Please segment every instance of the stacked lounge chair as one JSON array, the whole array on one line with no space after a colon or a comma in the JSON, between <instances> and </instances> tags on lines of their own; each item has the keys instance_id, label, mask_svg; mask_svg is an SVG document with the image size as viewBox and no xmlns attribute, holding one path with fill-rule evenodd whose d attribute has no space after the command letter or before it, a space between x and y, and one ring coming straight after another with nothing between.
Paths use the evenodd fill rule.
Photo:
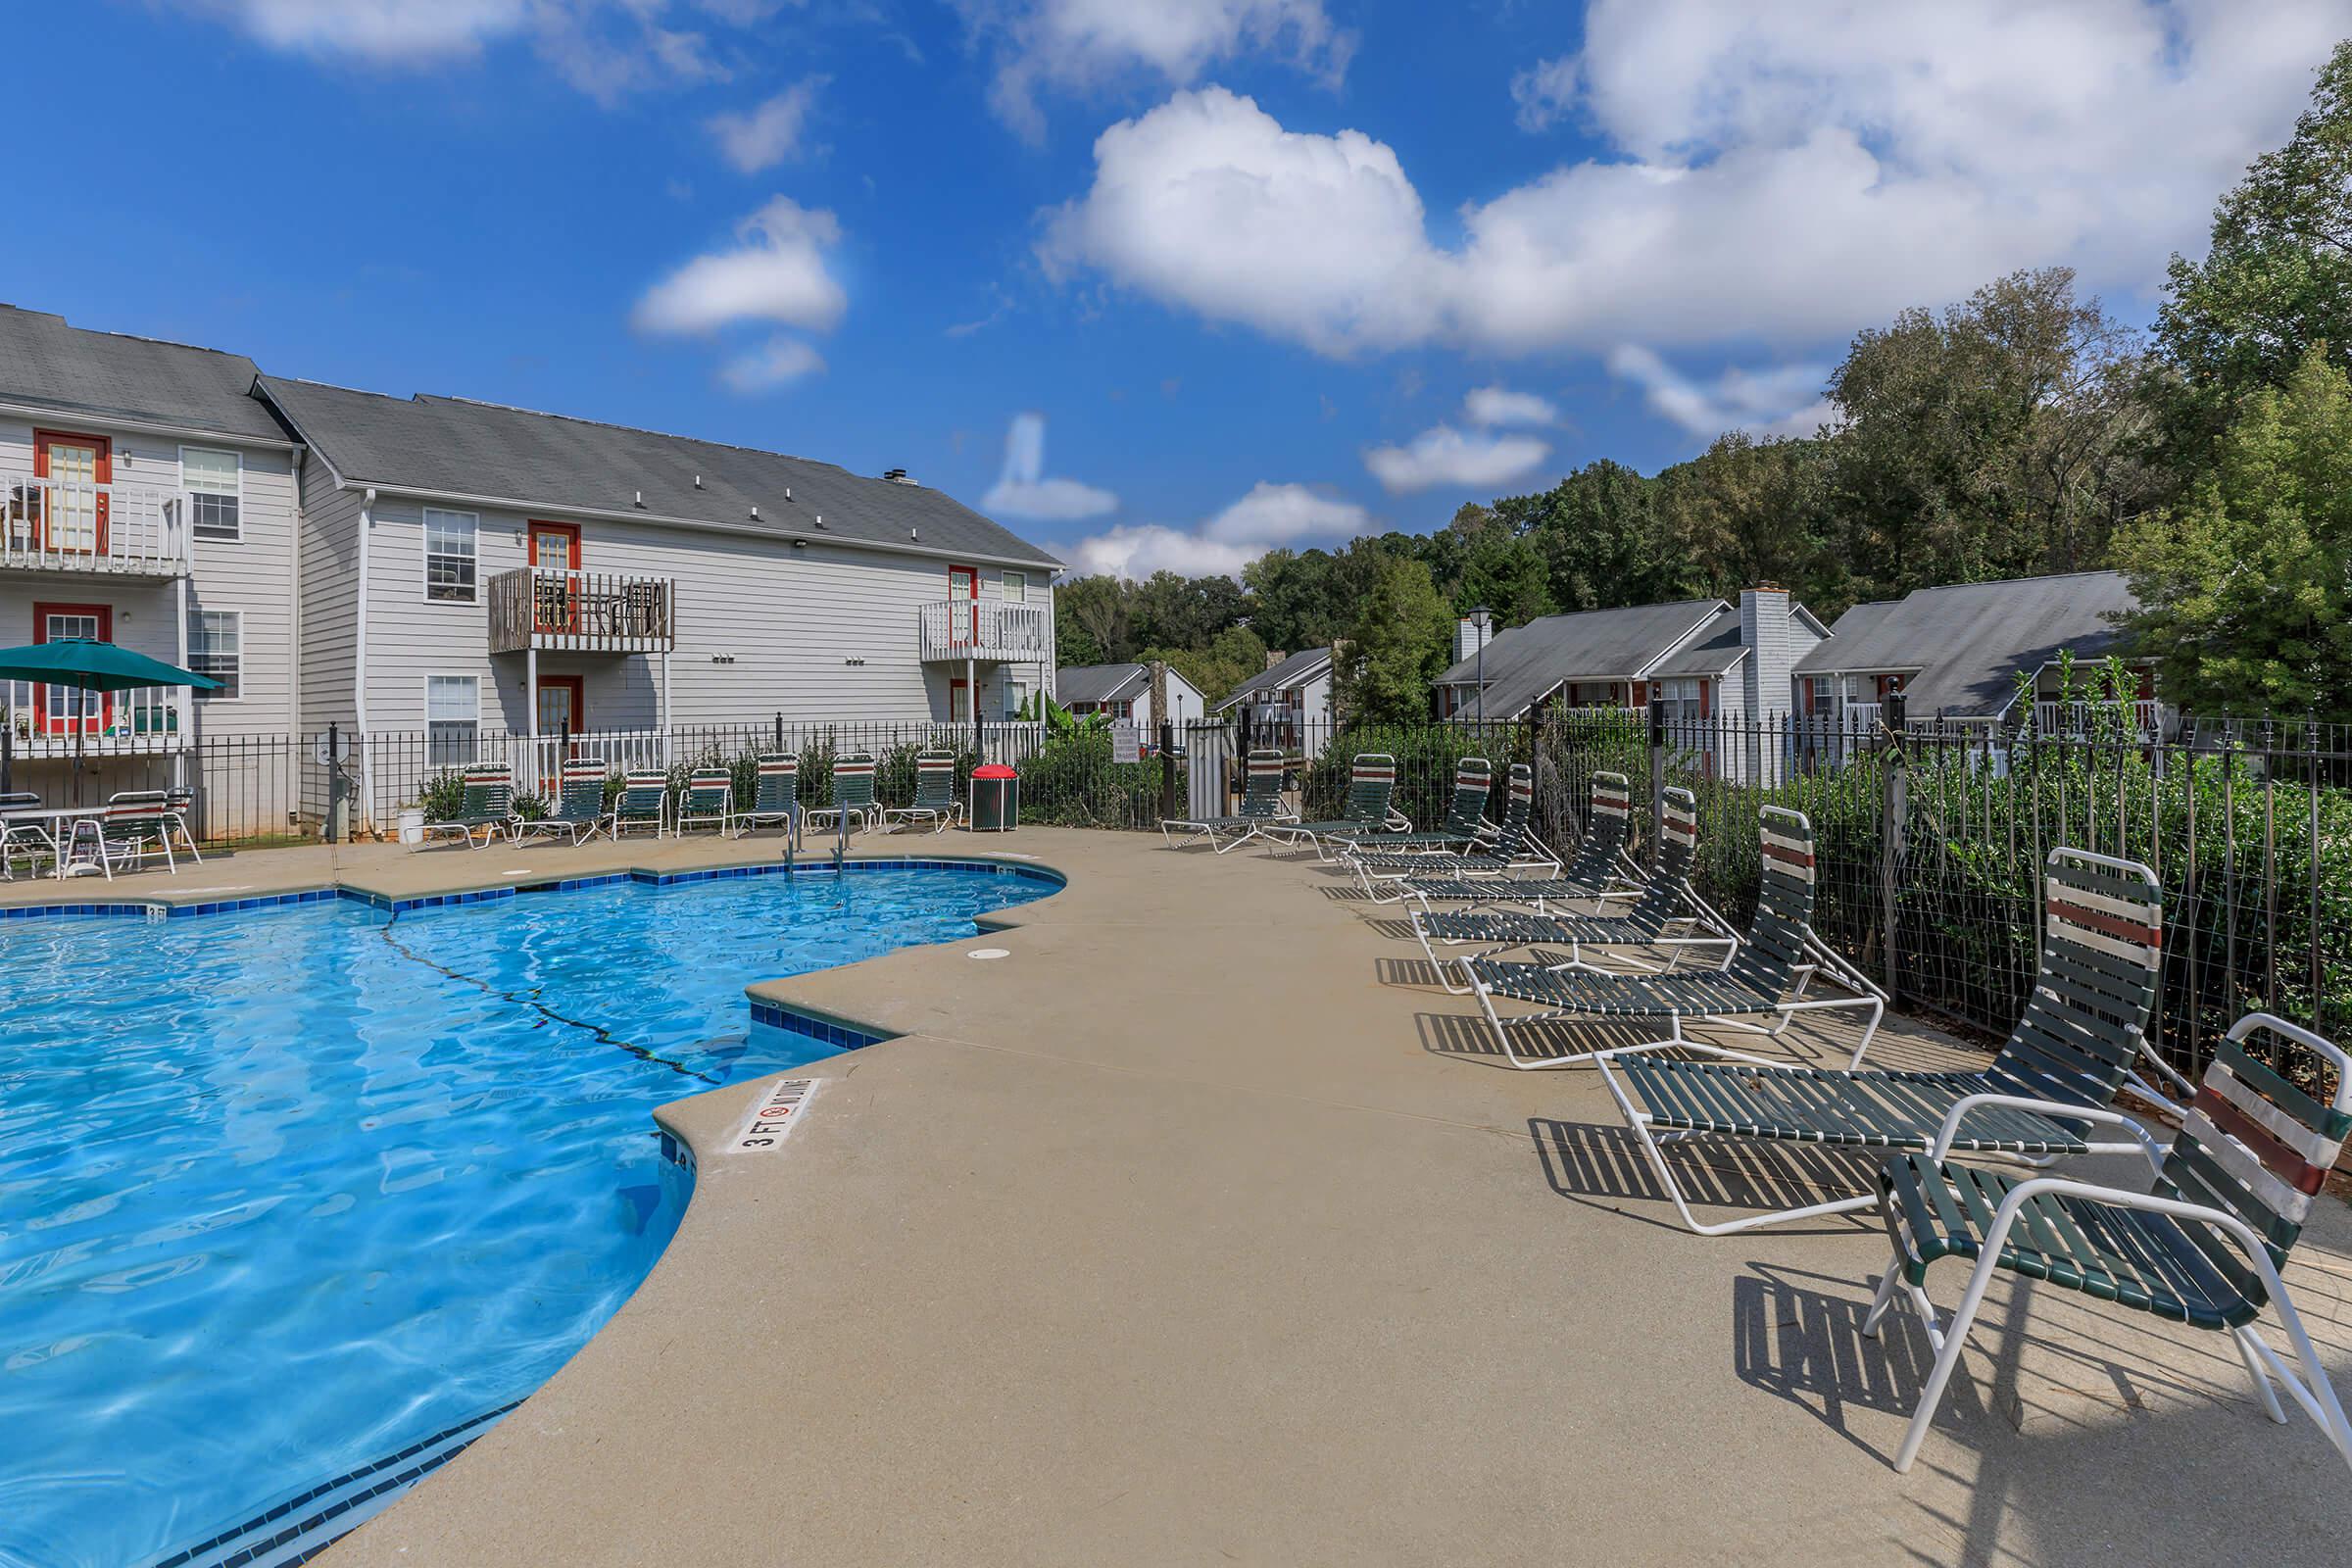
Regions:
<instances>
[{"instance_id":1,"label":"stacked lounge chair","mask_svg":"<svg viewBox=\"0 0 2352 1568\"><path fill-rule=\"evenodd\" d=\"M1294 850L1303 847L1314 848L1322 858L1325 841L1351 841L1363 836L1404 833L1412 824L1395 809L1393 803L1396 774L1396 761L1391 754L1361 753L1352 760L1348 792L1341 817L1307 822L1283 822L1266 825L1259 834L1270 846L1281 843Z\"/></svg>"},{"instance_id":2,"label":"stacked lounge chair","mask_svg":"<svg viewBox=\"0 0 2352 1568\"><path fill-rule=\"evenodd\" d=\"M1469 961L1521 948L1564 949L1568 956L1557 967L1600 969L1585 958L1586 948L1666 950L1663 964L1627 960L1659 973L1677 969L1688 953L1707 952L1726 961L1739 941L1717 912L1702 900L1688 880L1696 843L1695 802L1690 791L1672 787L1663 791L1657 869L1623 917L1565 916L1541 912L1414 910L1412 928L1446 991L1462 996L1475 989L1467 979L1457 985L1446 977L1449 962L1466 973ZM1477 952L1440 956L1440 946L1477 948Z\"/></svg>"},{"instance_id":3,"label":"stacked lounge chair","mask_svg":"<svg viewBox=\"0 0 2352 1568\"><path fill-rule=\"evenodd\" d=\"M1336 832L1328 835L1329 844L1344 857L1365 847L1381 853L1462 853L1492 839L1499 829L1485 815L1492 794L1492 763L1484 757L1466 757L1457 761L1453 791L1446 819L1435 830L1368 833Z\"/></svg>"},{"instance_id":4,"label":"stacked lounge chair","mask_svg":"<svg viewBox=\"0 0 2352 1568\"><path fill-rule=\"evenodd\" d=\"M1206 841L1218 855L1237 848L1270 825L1297 820L1296 813L1285 807L1280 794L1285 771L1285 756L1278 748L1252 749L1247 758L1244 799L1237 813L1215 817L1163 819L1160 824L1164 842L1173 849Z\"/></svg>"},{"instance_id":5,"label":"stacked lounge chair","mask_svg":"<svg viewBox=\"0 0 2352 1568\"><path fill-rule=\"evenodd\" d=\"M1426 907L1433 903L1486 904L1504 903L1528 906L1540 913L1550 912L1551 905L1567 903L1607 903L1635 896L1643 885L1643 877L1627 854L1631 811L1630 786L1624 774L1600 769L1593 774L1587 829L1569 862L1548 878L1502 878L1490 875L1408 875L1400 879L1396 897L1413 897Z\"/></svg>"},{"instance_id":6,"label":"stacked lounge chair","mask_svg":"<svg viewBox=\"0 0 2352 1568\"><path fill-rule=\"evenodd\" d=\"M1886 995L1820 941L1811 926L1816 874L1812 828L1802 813L1770 805L1760 809L1762 870L1757 908L1747 934L1724 968L1628 976L1477 958L1462 964L1507 1063L1518 1068L1552 1068L1613 1054L1692 1044L1683 1034L1686 1019L1702 1019L1757 1034L1778 1035L1801 1012L1859 1008L1867 1017L1852 1062L1858 1065L1884 1014ZM1534 1026L1569 1019L1666 1019L1670 1028L1664 1037L1630 1045L1549 1054L1523 1054L1515 1037ZM1540 1011L1505 1019L1494 1005L1497 995L1534 1004ZM1826 975L1852 994L1818 999L1805 995L1813 979ZM1770 1026L1749 1021L1759 1016L1774 1019Z\"/></svg>"},{"instance_id":7,"label":"stacked lounge chair","mask_svg":"<svg viewBox=\"0 0 2352 1568\"><path fill-rule=\"evenodd\" d=\"M1533 831L1532 818L1534 788L1532 766L1514 762L1509 771L1504 818L1493 843L1464 854L1435 853L1372 853L1359 848L1350 854L1348 862L1375 903L1394 903L1411 895L1399 885L1420 874L1446 874L1457 878L1505 877L1523 869L1547 866L1556 871L1560 865Z\"/></svg>"}]
</instances>

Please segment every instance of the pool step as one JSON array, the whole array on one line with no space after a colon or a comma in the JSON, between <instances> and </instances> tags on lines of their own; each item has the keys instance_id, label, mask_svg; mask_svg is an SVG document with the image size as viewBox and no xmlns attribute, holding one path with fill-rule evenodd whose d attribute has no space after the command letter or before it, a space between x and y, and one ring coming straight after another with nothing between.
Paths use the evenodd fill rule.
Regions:
<instances>
[{"instance_id":1,"label":"pool step","mask_svg":"<svg viewBox=\"0 0 2352 1568\"><path fill-rule=\"evenodd\" d=\"M150 1568L291 1568L320 1553L335 1541L386 1507L417 1482L462 1451L493 1423L517 1406L519 1399L481 1414L336 1479L309 1489L231 1531L155 1561Z\"/></svg>"}]
</instances>

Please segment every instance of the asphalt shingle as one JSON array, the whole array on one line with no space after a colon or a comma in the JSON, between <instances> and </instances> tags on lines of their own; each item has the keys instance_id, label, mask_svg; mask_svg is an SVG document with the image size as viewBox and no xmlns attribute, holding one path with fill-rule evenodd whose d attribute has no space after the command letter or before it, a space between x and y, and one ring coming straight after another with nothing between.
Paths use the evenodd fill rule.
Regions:
<instances>
[{"instance_id":1,"label":"asphalt shingle","mask_svg":"<svg viewBox=\"0 0 2352 1568\"><path fill-rule=\"evenodd\" d=\"M100 419L125 420L284 444L293 438L265 404L251 395L257 368L245 356L149 338L74 327L58 315L0 305L0 399Z\"/></svg>"}]
</instances>

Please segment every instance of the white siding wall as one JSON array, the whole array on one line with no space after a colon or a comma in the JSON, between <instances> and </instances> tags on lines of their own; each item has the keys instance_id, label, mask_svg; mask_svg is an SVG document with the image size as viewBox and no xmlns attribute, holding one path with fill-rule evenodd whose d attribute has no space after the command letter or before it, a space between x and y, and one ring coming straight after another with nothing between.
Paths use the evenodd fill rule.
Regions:
<instances>
[{"instance_id":1,"label":"white siding wall","mask_svg":"<svg viewBox=\"0 0 2352 1568\"><path fill-rule=\"evenodd\" d=\"M331 723L349 726L357 723L354 681L360 517L365 494L358 490L338 490L320 460L308 456L302 473L300 657L303 662L301 729L308 734L321 730Z\"/></svg>"},{"instance_id":2,"label":"white siding wall","mask_svg":"<svg viewBox=\"0 0 2352 1568\"><path fill-rule=\"evenodd\" d=\"M670 721L679 726L761 720L781 711L787 722L946 719L954 670L920 662L918 608L948 598L948 562L821 543L795 550L785 540L567 517L549 512L533 517L581 523L581 569L671 577L676 583L677 649L670 657ZM368 722L376 730L421 729L427 674L471 674L481 679L484 728L528 729L524 655L488 653L488 597L490 579L527 563L526 516L512 512L480 511L477 534L479 603L427 602L423 593L422 504L408 497L378 496L369 547ZM540 654L540 674L581 676L584 726L592 731L649 728L657 723L661 682L660 655ZM981 715L1002 717L1006 675L1037 688L1050 664L982 669ZM1052 617L1050 578L1042 568L1030 573L1027 597ZM982 597L1001 594L1001 570L982 566Z\"/></svg>"}]
</instances>

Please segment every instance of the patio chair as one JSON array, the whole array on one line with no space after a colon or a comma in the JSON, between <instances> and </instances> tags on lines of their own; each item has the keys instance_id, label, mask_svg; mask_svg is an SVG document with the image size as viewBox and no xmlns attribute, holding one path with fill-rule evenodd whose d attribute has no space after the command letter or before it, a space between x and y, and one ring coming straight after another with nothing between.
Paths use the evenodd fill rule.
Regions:
<instances>
[{"instance_id":1,"label":"patio chair","mask_svg":"<svg viewBox=\"0 0 2352 1568\"><path fill-rule=\"evenodd\" d=\"M1269 825L1298 820L1296 811L1285 806L1280 795L1286 767L1285 755L1280 749L1260 748L1251 750L1247 759L1245 794L1238 812L1215 817L1161 819L1160 826L1166 847L1179 848L1206 840L1217 855L1239 847Z\"/></svg>"},{"instance_id":2,"label":"patio chair","mask_svg":"<svg viewBox=\"0 0 2352 1568\"><path fill-rule=\"evenodd\" d=\"M675 829L681 836L697 825L711 826L723 836L731 829L733 779L731 770L724 767L695 769L690 774L675 815Z\"/></svg>"},{"instance_id":3,"label":"patio chair","mask_svg":"<svg viewBox=\"0 0 2352 1568\"><path fill-rule=\"evenodd\" d=\"M865 831L874 825L876 808L874 794L876 762L871 754L859 753L836 760L831 771L831 806L808 810L805 815L811 826L830 821L845 831ZM857 820L854 829L849 825L852 818Z\"/></svg>"},{"instance_id":4,"label":"patio chair","mask_svg":"<svg viewBox=\"0 0 2352 1568\"><path fill-rule=\"evenodd\" d=\"M120 866L134 869L149 857L161 854L173 875L177 867L172 841L172 826L174 816L165 790L115 792L104 808L73 820L63 854L68 865L96 864L111 882Z\"/></svg>"},{"instance_id":5,"label":"patio chair","mask_svg":"<svg viewBox=\"0 0 2352 1568\"><path fill-rule=\"evenodd\" d=\"M1802 813L1769 805L1760 809L1762 884L1751 927L1721 969L1632 975L1597 973L1473 958L1461 964L1507 1062L1515 1068L1552 1068L1614 1054L1691 1045L1683 1032L1685 1019L1702 1019L1743 1031L1776 1037L1801 1012L1856 1008L1867 1015L1850 1066L1858 1065L1883 1016L1886 999L1880 989L1821 942L1811 928L1816 873L1812 828ZM1630 1045L1538 1055L1523 1054L1514 1043L1514 1032L1565 1018L1665 1018L1670 1026L1665 1037ZM1852 994L1820 1000L1805 995L1811 981L1826 974ZM1505 1019L1494 1007L1496 995L1535 1004L1541 1011ZM1777 1064L1713 1046L1718 1054L1769 1066ZM1769 1026L1748 1021L1759 1016L1775 1019Z\"/></svg>"},{"instance_id":6,"label":"patio chair","mask_svg":"<svg viewBox=\"0 0 2352 1568\"><path fill-rule=\"evenodd\" d=\"M1864 1333L1875 1337L1898 1289L1921 1319L1937 1353L1893 1467L1907 1472L1926 1438L1993 1273L2003 1270L2190 1327L2229 1333L2270 1420L2284 1423L2273 1374L2352 1465L2352 1428L2279 1275L2352 1126L2352 1059L2328 1040L2268 1013L2238 1019L2218 1052L2147 1194L2059 1177L1999 1174L1945 1162L1972 1109L2049 1110L2080 1118L2082 1108L1990 1096L1953 1105L1927 1152L1899 1155L1885 1167L1880 1185L1893 1254L1865 1320ZM2310 1065L2333 1071L2333 1094L2325 1102L2244 1048L2257 1029L2316 1058ZM1976 1260L1949 1325L1941 1325L1923 1286L1928 1268L1946 1255ZM2274 1306L2298 1363L2291 1368L2254 1327L2265 1306Z\"/></svg>"},{"instance_id":7,"label":"patio chair","mask_svg":"<svg viewBox=\"0 0 2352 1568\"><path fill-rule=\"evenodd\" d=\"M1659 1148L1659 1139L1723 1136L1846 1148L1917 1152L1933 1146L1939 1121L1964 1102L1994 1106L1957 1146L1967 1151L2034 1161L2085 1152L2146 1152L2145 1134L2106 1141L2087 1137L2088 1124L2112 1120L2103 1108L2126 1084L2160 1105L2170 1102L2132 1069L2135 1058L2154 1059L2143 1035L2155 1004L2163 913L2157 878L2145 865L2064 848L2050 852L2044 879L2044 928L2035 986L2007 1043L1984 1070L1837 1070L1786 1064L1760 1066L1724 1049L1688 1041L1694 1050L1739 1059L1717 1062L1603 1055L1602 1078L1687 1227L1703 1235L1728 1234L1773 1223L1871 1207L1877 1195L1851 1196L1706 1225L1696 1220ZM2012 1098L2040 1102L2043 1110L1997 1107Z\"/></svg>"},{"instance_id":8,"label":"patio chair","mask_svg":"<svg viewBox=\"0 0 2352 1568\"><path fill-rule=\"evenodd\" d=\"M733 819L739 834L772 823L790 831L797 808L797 782L799 760L796 754L768 753L757 758L755 801L749 809L736 812Z\"/></svg>"},{"instance_id":9,"label":"patio chair","mask_svg":"<svg viewBox=\"0 0 2352 1568\"><path fill-rule=\"evenodd\" d=\"M663 770L653 769L624 772L622 789L608 816L607 833L616 842L625 831L650 827L659 839L668 831L668 775Z\"/></svg>"},{"instance_id":10,"label":"patio chair","mask_svg":"<svg viewBox=\"0 0 2352 1568\"><path fill-rule=\"evenodd\" d=\"M1612 903L1637 896L1644 882L1626 851L1631 815L1630 786L1624 774L1597 769L1593 775L1587 828L1571 860L1548 879L1499 878L1485 872L1423 875L1407 874L1392 902L1410 896L1427 907L1432 903L1485 904L1498 902L1532 906L1541 913L1548 913L1551 903Z\"/></svg>"},{"instance_id":11,"label":"patio chair","mask_svg":"<svg viewBox=\"0 0 2352 1568\"><path fill-rule=\"evenodd\" d=\"M561 769L558 801L552 813L534 820L518 820L513 831L516 843L537 836L566 836L574 847L606 829L605 798L608 769L602 759L568 760Z\"/></svg>"},{"instance_id":12,"label":"patio chair","mask_svg":"<svg viewBox=\"0 0 2352 1568\"><path fill-rule=\"evenodd\" d=\"M503 833L512 839L514 791L512 771L505 765L478 765L467 767L463 774L463 794L459 811L446 820L425 823L419 849L436 835L459 834L470 849L484 848ZM477 829L483 835L478 843L473 839Z\"/></svg>"},{"instance_id":13,"label":"patio chair","mask_svg":"<svg viewBox=\"0 0 2352 1568\"><path fill-rule=\"evenodd\" d=\"M1342 841L1363 836L1401 833L1410 828L1410 821L1395 809L1393 802L1396 773L1396 758L1388 754L1366 753L1357 755L1351 762L1348 793L1340 817L1308 822L1288 822L1266 825L1259 834L1270 847L1279 841L1295 852L1301 846L1315 849L1319 858L1330 858L1324 852L1324 840Z\"/></svg>"},{"instance_id":14,"label":"patio chair","mask_svg":"<svg viewBox=\"0 0 2352 1568\"><path fill-rule=\"evenodd\" d=\"M1503 877L1525 868L1547 866L1557 872L1560 864L1533 832L1531 819L1534 789L1532 766L1515 762L1510 768L1504 818L1493 842L1466 854L1433 853L1367 853L1359 849L1349 855L1348 862L1374 903L1396 903L1411 895L1399 885L1417 874L1449 874L1455 878Z\"/></svg>"},{"instance_id":15,"label":"patio chair","mask_svg":"<svg viewBox=\"0 0 2352 1568\"><path fill-rule=\"evenodd\" d=\"M15 860L24 857L29 874L40 858L55 858L58 850L47 819L7 820L0 818L0 880L13 880ZM0 813L14 808L40 808L44 804L37 792L14 791L0 795Z\"/></svg>"},{"instance_id":16,"label":"patio chair","mask_svg":"<svg viewBox=\"0 0 2352 1568\"><path fill-rule=\"evenodd\" d=\"M1484 815L1492 794L1492 764L1484 757L1465 757L1457 762L1453 793L1446 819L1436 830L1348 834L1340 831L1329 835L1333 847L1345 854L1359 843L1369 843L1383 853L1439 852L1460 853L1492 839L1499 829Z\"/></svg>"},{"instance_id":17,"label":"patio chair","mask_svg":"<svg viewBox=\"0 0 2352 1568\"><path fill-rule=\"evenodd\" d=\"M934 832L944 832L956 822L958 809L955 795L956 760L953 752L927 751L916 755L916 795L910 806L881 808L879 815L886 832L922 821Z\"/></svg>"},{"instance_id":18,"label":"patio chair","mask_svg":"<svg viewBox=\"0 0 2352 1568\"><path fill-rule=\"evenodd\" d=\"M1663 792L1658 868L1623 917L1560 916L1538 909L1536 913L1414 910L1411 925L1441 983L1449 994L1466 995L1474 988L1467 979L1458 986L1446 978L1448 962L1465 970L1470 960L1520 948L1565 949L1568 956L1559 966L1607 972L1584 957L1586 947L1667 949L1664 963L1625 960L1655 973L1678 969L1687 953L1714 949L1720 965L1737 947L1739 938L1689 882L1696 840L1695 801L1689 790L1670 787ZM1437 946L1479 948L1477 952L1440 956Z\"/></svg>"}]
</instances>

